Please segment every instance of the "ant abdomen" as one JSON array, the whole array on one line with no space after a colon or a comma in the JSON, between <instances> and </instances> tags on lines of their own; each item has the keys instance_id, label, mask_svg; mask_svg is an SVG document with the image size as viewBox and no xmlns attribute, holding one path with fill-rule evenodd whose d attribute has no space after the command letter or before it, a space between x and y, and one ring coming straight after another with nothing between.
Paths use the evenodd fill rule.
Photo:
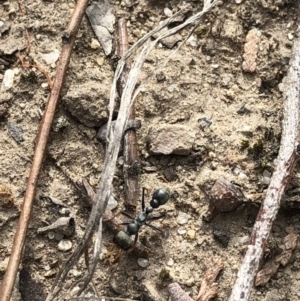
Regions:
<instances>
[{"instance_id":1,"label":"ant abdomen","mask_svg":"<svg viewBox=\"0 0 300 301\"><path fill-rule=\"evenodd\" d=\"M152 201L151 199L150 204L153 208L157 208L160 206L166 204L170 197L170 190L168 189L162 188L158 188L160 189L155 190L152 196Z\"/></svg>"}]
</instances>

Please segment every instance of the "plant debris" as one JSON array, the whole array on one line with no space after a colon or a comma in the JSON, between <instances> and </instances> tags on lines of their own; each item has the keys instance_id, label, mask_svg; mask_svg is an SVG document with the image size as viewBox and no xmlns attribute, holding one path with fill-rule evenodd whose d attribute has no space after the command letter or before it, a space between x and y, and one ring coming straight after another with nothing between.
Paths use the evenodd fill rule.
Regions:
<instances>
[{"instance_id":1,"label":"plant debris","mask_svg":"<svg viewBox=\"0 0 300 301\"><path fill-rule=\"evenodd\" d=\"M255 281L255 286L262 286L266 285L270 278L276 274L280 265L285 267L288 263L292 255L293 250L296 248L298 239L298 235L294 233L290 233L284 238L283 243L283 244L279 246L280 250L281 250L280 254L276 256L272 259L267 262L261 270L257 273Z\"/></svg>"}]
</instances>

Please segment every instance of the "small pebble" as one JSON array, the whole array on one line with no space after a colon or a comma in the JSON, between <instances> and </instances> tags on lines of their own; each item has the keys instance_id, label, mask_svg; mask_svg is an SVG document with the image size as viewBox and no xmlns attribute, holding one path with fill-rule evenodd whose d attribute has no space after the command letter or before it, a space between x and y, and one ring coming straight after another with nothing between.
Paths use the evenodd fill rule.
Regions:
<instances>
[{"instance_id":1,"label":"small pebble","mask_svg":"<svg viewBox=\"0 0 300 301\"><path fill-rule=\"evenodd\" d=\"M72 242L69 240L64 240L64 239L60 241L58 245L58 249L62 251L67 251L71 249L72 247Z\"/></svg>"},{"instance_id":2,"label":"small pebble","mask_svg":"<svg viewBox=\"0 0 300 301\"><path fill-rule=\"evenodd\" d=\"M44 275L44 277L51 277L55 275L57 271L54 269L52 270L47 271Z\"/></svg>"},{"instance_id":3,"label":"small pebble","mask_svg":"<svg viewBox=\"0 0 300 301\"><path fill-rule=\"evenodd\" d=\"M284 91L284 84L283 83L279 83L278 85L278 89L282 92Z\"/></svg>"},{"instance_id":4,"label":"small pebble","mask_svg":"<svg viewBox=\"0 0 300 301\"><path fill-rule=\"evenodd\" d=\"M96 61L99 66L102 66L104 62L104 58L102 57L98 57L97 56Z\"/></svg>"},{"instance_id":5,"label":"small pebble","mask_svg":"<svg viewBox=\"0 0 300 301\"><path fill-rule=\"evenodd\" d=\"M139 266L143 267L144 268L148 266L149 262L147 259L142 258L138 258L137 262Z\"/></svg>"},{"instance_id":6,"label":"small pebble","mask_svg":"<svg viewBox=\"0 0 300 301\"><path fill-rule=\"evenodd\" d=\"M118 203L115 198L111 195L110 195L107 206L108 208L108 209L112 210L116 208L118 205Z\"/></svg>"},{"instance_id":7,"label":"small pebble","mask_svg":"<svg viewBox=\"0 0 300 301\"><path fill-rule=\"evenodd\" d=\"M265 177L269 177L270 178L272 174L267 170L264 170L263 173L264 178Z\"/></svg>"},{"instance_id":8,"label":"small pebble","mask_svg":"<svg viewBox=\"0 0 300 301\"><path fill-rule=\"evenodd\" d=\"M168 266L173 266L174 262L175 261L171 258L170 258L167 263Z\"/></svg>"},{"instance_id":9,"label":"small pebble","mask_svg":"<svg viewBox=\"0 0 300 301\"><path fill-rule=\"evenodd\" d=\"M55 50L49 53L44 54L40 54L43 60L45 61L47 65L50 65L55 64L58 59L60 55L60 53L58 49L55 49Z\"/></svg>"},{"instance_id":10,"label":"small pebble","mask_svg":"<svg viewBox=\"0 0 300 301\"><path fill-rule=\"evenodd\" d=\"M294 36L291 32L290 34L289 32L288 37L289 40L293 40L294 38Z\"/></svg>"},{"instance_id":11,"label":"small pebble","mask_svg":"<svg viewBox=\"0 0 300 301\"><path fill-rule=\"evenodd\" d=\"M244 181L248 179L247 175L245 173L241 172L238 174L238 178L240 181Z\"/></svg>"},{"instance_id":12,"label":"small pebble","mask_svg":"<svg viewBox=\"0 0 300 301\"><path fill-rule=\"evenodd\" d=\"M231 78L232 77L226 76L228 77L224 77L222 80L222 84L225 86L228 86L229 82L230 84Z\"/></svg>"},{"instance_id":13,"label":"small pebble","mask_svg":"<svg viewBox=\"0 0 300 301\"><path fill-rule=\"evenodd\" d=\"M164 175L166 179L170 182L176 178L177 176L176 170L175 166L171 166L167 167L164 171Z\"/></svg>"},{"instance_id":14,"label":"small pebble","mask_svg":"<svg viewBox=\"0 0 300 301\"><path fill-rule=\"evenodd\" d=\"M180 213L178 217L177 218L177 223L181 225L182 225L187 223L189 218L188 214L184 213Z\"/></svg>"},{"instance_id":15,"label":"small pebble","mask_svg":"<svg viewBox=\"0 0 300 301\"><path fill-rule=\"evenodd\" d=\"M217 64L213 64L211 65L213 69L215 69L219 68L219 65Z\"/></svg>"},{"instance_id":16,"label":"small pebble","mask_svg":"<svg viewBox=\"0 0 300 301\"><path fill-rule=\"evenodd\" d=\"M192 229L191 229L187 231L187 235L189 238L190 239L195 239L196 231Z\"/></svg>"},{"instance_id":17,"label":"small pebble","mask_svg":"<svg viewBox=\"0 0 300 301\"><path fill-rule=\"evenodd\" d=\"M265 185L269 185L271 180L269 177L262 177L261 182L261 184Z\"/></svg>"},{"instance_id":18,"label":"small pebble","mask_svg":"<svg viewBox=\"0 0 300 301\"><path fill-rule=\"evenodd\" d=\"M92 41L90 45L91 48L94 49L99 49L101 45L100 44L98 40L94 39L92 39Z\"/></svg>"},{"instance_id":19,"label":"small pebble","mask_svg":"<svg viewBox=\"0 0 300 301\"><path fill-rule=\"evenodd\" d=\"M165 80L166 78L165 74L162 72L160 72L156 74L156 78L158 82L161 82Z\"/></svg>"},{"instance_id":20,"label":"small pebble","mask_svg":"<svg viewBox=\"0 0 300 301\"><path fill-rule=\"evenodd\" d=\"M76 270L78 269L74 269L74 270L69 271L74 275L72 276L77 277L81 275L82 273L83 272Z\"/></svg>"},{"instance_id":21,"label":"small pebble","mask_svg":"<svg viewBox=\"0 0 300 301\"><path fill-rule=\"evenodd\" d=\"M187 246L183 241L182 244L181 243L180 248L182 252L186 252L187 248Z\"/></svg>"},{"instance_id":22,"label":"small pebble","mask_svg":"<svg viewBox=\"0 0 300 301\"><path fill-rule=\"evenodd\" d=\"M69 215L70 214L70 210L67 208L62 208L58 211L63 215Z\"/></svg>"},{"instance_id":23,"label":"small pebble","mask_svg":"<svg viewBox=\"0 0 300 301\"><path fill-rule=\"evenodd\" d=\"M9 89L13 86L14 76L14 71L11 69L7 69L4 74L3 80L2 81L1 90L4 91Z\"/></svg>"},{"instance_id":24,"label":"small pebble","mask_svg":"<svg viewBox=\"0 0 300 301\"><path fill-rule=\"evenodd\" d=\"M235 0L236 5L237 4L241 4L243 0Z\"/></svg>"},{"instance_id":25,"label":"small pebble","mask_svg":"<svg viewBox=\"0 0 300 301\"><path fill-rule=\"evenodd\" d=\"M197 190L193 192L193 197L195 200L200 199L201 196L199 190L198 192ZM193 206L192 207L195 209Z\"/></svg>"},{"instance_id":26,"label":"small pebble","mask_svg":"<svg viewBox=\"0 0 300 301\"><path fill-rule=\"evenodd\" d=\"M231 90L227 90L226 92L226 96L230 99L233 100L235 97L235 92L234 91L230 89Z\"/></svg>"},{"instance_id":27,"label":"small pebble","mask_svg":"<svg viewBox=\"0 0 300 301\"><path fill-rule=\"evenodd\" d=\"M52 128L55 132L59 132L59 131L67 126L68 126L69 123L67 117L63 115L61 116L60 116L56 119L55 119L53 123Z\"/></svg>"},{"instance_id":28,"label":"small pebble","mask_svg":"<svg viewBox=\"0 0 300 301\"><path fill-rule=\"evenodd\" d=\"M20 142L24 141L23 134L23 130L21 126L16 123L12 121L8 121L7 126L8 131L9 133L16 142Z\"/></svg>"},{"instance_id":29,"label":"small pebble","mask_svg":"<svg viewBox=\"0 0 300 301\"><path fill-rule=\"evenodd\" d=\"M288 233L289 234L294 232L294 227L293 226L289 226L285 228L286 233Z\"/></svg>"},{"instance_id":30,"label":"small pebble","mask_svg":"<svg viewBox=\"0 0 300 301\"><path fill-rule=\"evenodd\" d=\"M143 169L147 172L156 172L157 171L157 167L155 166L145 166Z\"/></svg>"},{"instance_id":31,"label":"small pebble","mask_svg":"<svg viewBox=\"0 0 300 301\"><path fill-rule=\"evenodd\" d=\"M63 239L64 235L61 233L55 233L55 240L60 241Z\"/></svg>"},{"instance_id":32,"label":"small pebble","mask_svg":"<svg viewBox=\"0 0 300 301\"><path fill-rule=\"evenodd\" d=\"M187 285L189 287L193 286L195 284L195 280L194 277L192 277L188 279L185 283L185 285Z\"/></svg>"},{"instance_id":33,"label":"small pebble","mask_svg":"<svg viewBox=\"0 0 300 301\"><path fill-rule=\"evenodd\" d=\"M69 293L71 296L75 296L80 289L80 287L79 286L75 286Z\"/></svg>"},{"instance_id":34,"label":"small pebble","mask_svg":"<svg viewBox=\"0 0 300 301\"><path fill-rule=\"evenodd\" d=\"M250 237L246 235L246 236L241 237L238 239L238 243L241 245L244 245L248 243L249 238Z\"/></svg>"},{"instance_id":35,"label":"small pebble","mask_svg":"<svg viewBox=\"0 0 300 301\"><path fill-rule=\"evenodd\" d=\"M170 9L166 7L165 9L164 7L164 14L168 17L170 18L172 16L172 12L171 9Z\"/></svg>"},{"instance_id":36,"label":"small pebble","mask_svg":"<svg viewBox=\"0 0 300 301\"><path fill-rule=\"evenodd\" d=\"M55 233L50 231L49 233L48 231L48 238L52 240L53 238L54 240L55 234Z\"/></svg>"},{"instance_id":37,"label":"small pebble","mask_svg":"<svg viewBox=\"0 0 300 301\"><path fill-rule=\"evenodd\" d=\"M198 119L198 122L201 128L204 129L209 127L212 123L213 122L205 117Z\"/></svg>"},{"instance_id":38,"label":"small pebble","mask_svg":"<svg viewBox=\"0 0 300 301\"><path fill-rule=\"evenodd\" d=\"M120 156L117 161L119 165L124 165L124 157L122 156Z\"/></svg>"},{"instance_id":39,"label":"small pebble","mask_svg":"<svg viewBox=\"0 0 300 301\"><path fill-rule=\"evenodd\" d=\"M216 228L213 231L213 235L215 239L216 240L221 243L221 245L225 248L227 247L229 242L230 238L228 234L225 230Z\"/></svg>"},{"instance_id":40,"label":"small pebble","mask_svg":"<svg viewBox=\"0 0 300 301\"><path fill-rule=\"evenodd\" d=\"M179 235L183 235L187 232L186 229L182 228L179 228L177 231Z\"/></svg>"},{"instance_id":41,"label":"small pebble","mask_svg":"<svg viewBox=\"0 0 300 301\"><path fill-rule=\"evenodd\" d=\"M167 90L172 93L173 92L175 88L174 85L170 85L172 86L168 86Z\"/></svg>"},{"instance_id":42,"label":"small pebble","mask_svg":"<svg viewBox=\"0 0 300 301\"><path fill-rule=\"evenodd\" d=\"M193 47L197 47L197 41L196 41L194 36L193 35L191 36L187 39L187 44Z\"/></svg>"}]
</instances>

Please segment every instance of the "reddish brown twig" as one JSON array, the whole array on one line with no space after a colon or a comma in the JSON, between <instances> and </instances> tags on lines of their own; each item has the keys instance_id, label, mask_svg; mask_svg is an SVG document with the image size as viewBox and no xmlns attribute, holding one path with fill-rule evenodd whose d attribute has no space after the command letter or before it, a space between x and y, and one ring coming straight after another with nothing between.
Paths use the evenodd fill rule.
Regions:
<instances>
[{"instance_id":1,"label":"reddish brown twig","mask_svg":"<svg viewBox=\"0 0 300 301\"><path fill-rule=\"evenodd\" d=\"M47 79L48 85L49 85L50 89L52 89L53 83L49 74L46 70L44 70L41 66L27 63L23 60L25 59L20 55L18 55L19 59L17 63L20 61L22 65L23 68L35 68L39 70L40 72L44 74ZM25 28L25 33L27 41L27 46L25 52L28 53L29 53L31 46L31 41L29 32L27 28ZM20 10L23 15L26 15L26 11L25 7L23 3L19 2L19 6Z\"/></svg>"},{"instance_id":2,"label":"reddish brown twig","mask_svg":"<svg viewBox=\"0 0 300 301\"><path fill-rule=\"evenodd\" d=\"M127 206L129 210L135 211L136 207L136 199L139 194L138 183L138 179L140 171L140 165L138 160L137 143L136 132L134 128L127 130L124 135L124 149L123 153L124 157L124 166L123 170L124 174L125 204L126 208ZM125 55L128 49L128 35L126 23L126 19L123 18L118 21L118 52L119 56ZM122 94L124 88L128 77L128 72L130 68L130 64L127 59L125 67L119 81L120 94ZM133 103L129 113L128 120L135 120L135 107Z\"/></svg>"},{"instance_id":3,"label":"reddish brown twig","mask_svg":"<svg viewBox=\"0 0 300 301\"><path fill-rule=\"evenodd\" d=\"M268 237L280 206L280 202L287 186L289 178L298 159L299 143L299 122L300 106L299 102L300 80L300 29L299 26L295 34L294 43L290 65L287 76L284 81L283 106L283 129L281 143L276 168L267 191L265 199L262 204L256 220L244 258L238 272L237 278L235 283L229 301L249 300L255 277L259 268L259 264L263 254ZM298 26L300 21L298 18Z\"/></svg>"},{"instance_id":4,"label":"reddish brown twig","mask_svg":"<svg viewBox=\"0 0 300 301\"><path fill-rule=\"evenodd\" d=\"M79 0L74 11L69 24L63 36L63 44L60 58L54 83L43 118L41 122L38 135L36 141L36 146L31 168L28 180L21 213L10 257L7 268L0 290L0 301L9 301L11 295L21 258L31 214L37 183L48 138L57 104L63 85L65 75L78 29L88 3L88 0Z\"/></svg>"},{"instance_id":5,"label":"reddish brown twig","mask_svg":"<svg viewBox=\"0 0 300 301\"><path fill-rule=\"evenodd\" d=\"M53 83L49 74L49 73L40 66L38 65L29 64L25 62L24 61L23 57L20 55L19 54L19 59L21 63L23 68L35 68L39 70L40 72L44 74L47 79L48 84L50 88L51 90L53 86Z\"/></svg>"}]
</instances>

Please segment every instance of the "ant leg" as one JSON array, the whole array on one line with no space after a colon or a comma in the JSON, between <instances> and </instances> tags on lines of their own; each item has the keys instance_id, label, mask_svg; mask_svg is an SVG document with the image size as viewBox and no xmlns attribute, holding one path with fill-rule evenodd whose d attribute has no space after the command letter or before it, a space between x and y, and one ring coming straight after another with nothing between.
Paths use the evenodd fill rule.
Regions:
<instances>
[{"instance_id":1,"label":"ant leg","mask_svg":"<svg viewBox=\"0 0 300 301\"><path fill-rule=\"evenodd\" d=\"M142 211L145 211L145 187L143 187L142 190Z\"/></svg>"},{"instance_id":2,"label":"ant leg","mask_svg":"<svg viewBox=\"0 0 300 301\"><path fill-rule=\"evenodd\" d=\"M138 231L135 235L134 243L132 245L128 251L128 253L131 253L135 248L138 238Z\"/></svg>"},{"instance_id":3,"label":"ant leg","mask_svg":"<svg viewBox=\"0 0 300 301\"><path fill-rule=\"evenodd\" d=\"M162 213L159 215L155 216L151 216L147 218L147 221L157 220L163 218L167 217L166 216L166 213L164 213L166 212Z\"/></svg>"},{"instance_id":4,"label":"ant leg","mask_svg":"<svg viewBox=\"0 0 300 301\"><path fill-rule=\"evenodd\" d=\"M121 212L121 214L125 215L127 217L132 219L132 220L136 219L129 214L125 212Z\"/></svg>"},{"instance_id":5,"label":"ant leg","mask_svg":"<svg viewBox=\"0 0 300 301\"><path fill-rule=\"evenodd\" d=\"M146 223L144 224L149 227L162 233L163 233L163 230L160 229L150 224Z\"/></svg>"},{"instance_id":6,"label":"ant leg","mask_svg":"<svg viewBox=\"0 0 300 301\"><path fill-rule=\"evenodd\" d=\"M133 245L135 246L137 242L138 238L138 231L135 235L134 244Z\"/></svg>"},{"instance_id":7,"label":"ant leg","mask_svg":"<svg viewBox=\"0 0 300 301\"><path fill-rule=\"evenodd\" d=\"M124 253L123 250L119 250L118 254L115 256L113 263L114 263L118 262L122 254Z\"/></svg>"},{"instance_id":8,"label":"ant leg","mask_svg":"<svg viewBox=\"0 0 300 301\"><path fill-rule=\"evenodd\" d=\"M118 224L120 225L129 225L131 223L129 222L124 222L122 223Z\"/></svg>"}]
</instances>

